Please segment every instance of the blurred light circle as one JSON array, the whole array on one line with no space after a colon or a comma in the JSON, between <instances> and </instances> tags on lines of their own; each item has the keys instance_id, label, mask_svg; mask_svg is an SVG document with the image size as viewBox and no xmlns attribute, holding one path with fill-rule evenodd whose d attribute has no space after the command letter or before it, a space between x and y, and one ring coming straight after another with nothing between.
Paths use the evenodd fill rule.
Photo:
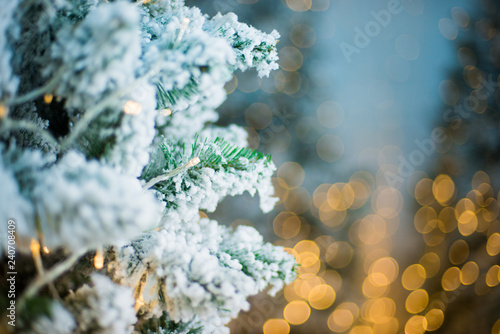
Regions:
<instances>
[{"instance_id":1,"label":"blurred light circle","mask_svg":"<svg viewBox=\"0 0 500 334\"><path fill-rule=\"evenodd\" d=\"M427 326L427 321L425 317L420 315L414 315L407 321L404 330L405 330L405 334L422 334L426 331L425 329Z\"/></svg>"},{"instance_id":2,"label":"blurred light circle","mask_svg":"<svg viewBox=\"0 0 500 334\"><path fill-rule=\"evenodd\" d=\"M457 38L458 34L458 28L457 26L451 19L447 18L443 18L439 20L438 27L441 34L446 38L450 40L453 40Z\"/></svg>"},{"instance_id":3,"label":"blurred light circle","mask_svg":"<svg viewBox=\"0 0 500 334\"><path fill-rule=\"evenodd\" d=\"M285 320L281 319L269 319L264 323L263 328L263 333L266 334L288 334L290 331L290 327L288 323Z\"/></svg>"},{"instance_id":4,"label":"blurred light circle","mask_svg":"<svg viewBox=\"0 0 500 334\"><path fill-rule=\"evenodd\" d=\"M375 261L371 266L369 270L369 274L373 274L372 279L373 277L374 284L384 286L391 284L397 277L399 272L399 268L398 264L394 258L390 257L385 257ZM382 274L380 275L374 275L376 274Z\"/></svg>"},{"instance_id":5,"label":"blurred light circle","mask_svg":"<svg viewBox=\"0 0 500 334\"><path fill-rule=\"evenodd\" d=\"M405 289L410 290L415 290L419 288L424 284L426 277L426 273L425 269L422 265L418 264L413 264L408 267L403 273L402 278L402 284Z\"/></svg>"},{"instance_id":6,"label":"blurred light circle","mask_svg":"<svg viewBox=\"0 0 500 334\"><path fill-rule=\"evenodd\" d=\"M422 289L418 289L410 293L406 300L405 305L407 312L414 314L419 313L424 310L427 306L429 301L429 297L426 291Z\"/></svg>"},{"instance_id":7,"label":"blurred light circle","mask_svg":"<svg viewBox=\"0 0 500 334\"><path fill-rule=\"evenodd\" d=\"M296 71L302 66L303 60L303 56L301 52L297 48L293 47L284 47L279 50L280 67L286 71Z\"/></svg>"},{"instance_id":8,"label":"blurred light circle","mask_svg":"<svg viewBox=\"0 0 500 334\"><path fill-rule=\"evenodd\" d=\"M307 321L310 315L311 311L309 305L304 301L299 300L295 300L287 304L283 311L283 314L286 321L293 325L298 325L302 324Z\"/></svg>"},{"instance_id":9,"label":"blurred light circle","mask_svg":"<svg viewBox=\"0 0 500 334\"><path fill-rule=\"evenodd\" d=\"M440 309L435 308L428 311L425 316L426 322L425 329L428 331L434 331L436 330L443 324L444 320L444 314L442 310Z\"/></svg>"},{"instance_id":10,"label":"blurred light circle","mask_svg":"<svg viewBox=\"0 0 500 334\"><path fill-rule=\"evenodd\" d=\"M470 17L468 13L464 8L458 7L453 7L451 11L451 15L454 22L459 26L463 28L465 28L469 25L470 21Z\"/></svg>"},{"instance_id":11,"label":"blurred light circle","mask_svg":"<svg viewBox=\"0 0 500 334\"><path fill-rule=\"evenodd\" d=\"M280 212L276 217L273 222L273 229L276 235L281 238L285 239L289 239L294 237L298 235L301 226L301 222L299 218L293 213L289 212Z\"/></svg>"},{"instance_id":12,"label":"blurred light circle","mask_svg":"<svg viewBox=\"0 0 500 334\"><path fill-rule=\"evenodd\" d=\"M303 48L308 48L314 45L316 41L316 34L313 28L306 24L298 24L294 25L290 32L290 38L293 43L298 47Z\"/></svg>"},{"instance_id":13,"label":"blurred light circle","mask_svg":"<svg viewBox=\"0 0 500 334\"><path fill-rule=\"evenodd\" d=\"M318 310L322 310L326 309L332 305L335 300L336 296L334 289L330 286L326 284L318 285L311 289L308 295L308 301L310 306Z\"/></svg>"},{"instance_id":14,"label":"blurred light circle","mask_svg":"<svg viewBox=\"0 0 500 334\"><path fill-rule=\"evenodd\" d=\"M294 11L298 12L302 12L307 11L310 9L311 9L312 4L312 0L287 0L286 2L289 8Z\"/></svg>"},{"instance_id":15,"label":"blurred light circle","mask_svg":"<svg viewBox=\"0 0 500 334\"><path fill-rule=\"evenodd\" d=\"M444 290L448 291L452 291L457 289L460 285L461 284L460 279L460 269L457 267L449 267L445 272L442 277L441 283Z\"/></svg>"},{"instance_id":16,"label":"blurred light circle","mask_svg":"<svg viewBox=\"0 0 500 334\"><path fill-rule=\"evenodd\" d=\"M474 262L473 261L469 261L462 267L460 275L460 280L462 284L467 285L473 284L477 279L479 275L479 269L478 265Z\"/></svg>"},{"instance_id":17,"label":"blurred light circle","mask_svg":"<svg viewBox=\"0 0 500 334\"><path fill-rule=\"evenodd\" d=\"M259 130L268 127L271 123L273 117L273 113L269 106L265 104L261 103L253 103L246 109L245 114L245 120L248 125L254 129Z\"/></svg>"},{"instance_id":18,"label":"blurred light circle","mask_svg":"<svg viewBox=\"0 0 500 334\"><path fill-rule=\"evenodd\" d=\"M303 184L305 177L305 172L301 165L292 161L284 162L279 168L277 173L278 177L284 180L290 189L298 188Z\"/></svg>"},{"instance_id":19,"label":"blurred light circle","mask_svg":"<svg viewBox=\"0 0 500 334\"><path fill-rule=\"evenodd\" d=\"M426 272L426 278L428 278L432 277L438 273L440 268L440 260L439 256L435 253L434 252L431 252L427 253L423 256L422 257L419 262L424 268Z\"/></svg>"}]
</instances>

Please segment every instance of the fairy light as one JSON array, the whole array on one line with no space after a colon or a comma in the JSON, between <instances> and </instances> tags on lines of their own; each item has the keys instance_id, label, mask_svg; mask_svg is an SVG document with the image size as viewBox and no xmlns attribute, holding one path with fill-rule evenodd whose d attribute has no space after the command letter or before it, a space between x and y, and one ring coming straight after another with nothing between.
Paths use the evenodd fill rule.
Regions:
<instances>
[{"instance_id":1,"label":"fairy light","mask_svg":"<svg viewBox=\"0 0 500 334\"><path fill-rule=\"evenodd\" d=\"M43 98L44 98L44 102L47 104L50 104L53 100L53 94L45 94Z\"/></svg>"},{"instance_id":2,"label":"fairy light","mask_svg":"<svg viewBox=\"0 0 500 334\"><path fill-rule=\"evenodd\" d=\"M183 37L185 33L190 22L190 19L188 18L184 18L181 23L179 30L179 34L178 35L175 43L179 43Z\"/></svg>"},{"instance_id":3,"label":"fairy light","mask_svg":"<svg viewBox=\"0 0 500 334\"><path fill-rule=\"evenodd\" d=\"M8 109L5 105L1 104L0 105L0 119L7 116L8 114Z\"/></svg>"},{"instance_id":4,"label":"fairy light","mask_svg":"<svg viewBox=\"0 0 500 334\"><path fill-rule=\"evenodd\" d=\"M94 265L96 269L101 269L103 268L104 260L104 253L102 248L101 247L97 249L96 252L94 259Z\"/></svg>"},{"instance_id":5,"label":"fairy light","mask_svg":"<svg viewBox=\"0 0 500 334\"><path fill-rule=\"evenodd\" d=\"M49 247L44 246L43 249L44 253L49 254L50 252L51 251L47 248Z\"/></svg>"},{"instance_id":6,"label":"fairy light","mask_svg":"<svg viewBox=\"0 0 500 334\"><path fill-rule=\"evenodd\" d=\"M142 105L139 103L132 100L128 100L130 101L127 101L124 107L124 112L127 114L136 115L142 112Z\"/></svg>"},{"instance_id":7,"label":"fairy light","mask_svg":"<svg viewBox=\"0 0 500 334\"><path fill-rule=\"evenodd\" d=\"M38 273L40 276L43 272L43 267L40 252L40 244L36 239L32 239L30 245L30 250Z\"/></svg>"},{"instance_id":8,"label":"fairy light","mask_svg":"<svg viewBox=\"0 0 500 334\"><path fill-rule=\"evenodd\" d=\"M170 108L164 108L166 109L161 109L160 111L160 115L165 116L169 116L173 113L172 112Z\"/></svg>"}]
</instances>

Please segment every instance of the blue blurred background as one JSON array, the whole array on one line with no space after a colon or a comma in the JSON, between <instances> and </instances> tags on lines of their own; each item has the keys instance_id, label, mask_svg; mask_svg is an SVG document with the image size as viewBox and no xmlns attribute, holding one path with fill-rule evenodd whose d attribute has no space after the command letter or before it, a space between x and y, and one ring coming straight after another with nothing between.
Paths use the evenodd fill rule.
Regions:
<instances>
[{"instance_id":1,"label":"blue blurred background","mask_svg":"<svg viewBox=\"0 0 500 334\"><path fill-rule=\"evenodd\" d=\"M274 182L279 204L271 214L263 215L257 210L257 200L247 196L225 200L211 216L229 225L250 224L262 232L267 240L284 246L297 257L300 267L298 280L270 300L263 296L254 297L252 309L230 324L233 333L425 333L500 333L499 265L500 241L498 216L499 160L498 76L500 59L499 12L496 1L367 0L236 0L188 1L209 14L235 12L241 20L268 33L275 29L282 35L279 44L280 67L267 78L257 78L255 72L238 73L227 85L228 99L220 109L222 124L238 123L248 130L250 147L272 154L278 169Z\"/></svg>"}]
</instances>

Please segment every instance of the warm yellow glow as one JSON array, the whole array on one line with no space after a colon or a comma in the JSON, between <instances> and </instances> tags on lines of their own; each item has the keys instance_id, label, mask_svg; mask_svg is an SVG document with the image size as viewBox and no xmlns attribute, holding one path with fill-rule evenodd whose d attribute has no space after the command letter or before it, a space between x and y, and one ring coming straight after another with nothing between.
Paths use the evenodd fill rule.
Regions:
<instances>
[{"instance_id":1,"label":"warm yellow glow","mask_svg":"<svg viewBox=\"0 0 500 334\"><path fill-rule=\"evenodd\" d=\"M436 253L430 252L431 253L427 253L420 259L419 263L423 266L426 271L426 277L428 278L432 277L437 274L440 268L440 259L438 255Z\"/></svg>"},{"instance_id":2,"label":"warm yellow glow","mask_svg":"<svg viewBox=\"0 0 500 334\"><path fill-rule=\"evenodd\" d=\"M330 286L326 284L318 285L311 289L308 295L308 301L311 306L316 309L321 310L325 309L331 306L335 300L336 296L334 289Z\"/></svg>"},{"instance_id":3,"label":"warm yellow glow","mask_svg":"<svg viewBox=\"0 0 500 334\"><path fill-rule=\"evenodd\" d=\"M426 326L427 328L427 321L425 317L420 315L415 315L408 320L405 326L405 334L423 334L425 331Z\"/></svg>"},{"instance_id":4,"label":"warm yellow glow","mask_svg":"<svg viewBox=\"0 0 500 334\"><path fill-rule=\"evenodd\" d=\"M49 251L48 247L44 246L43 249L43 251L47 254L51 253L50 252L50 249Z\"/></svg>"},{"instance_id":5,"label":"warm yellow glow","mask_svg":"<svg viewBox=\"0 0 500 334\"><path fill-rule=\"evenodd\" d=\"M53 99L53 95L51 94L45 94L43 98L45 103L48 104L50 104L51 103Z\"/></svg>"},{"instance_id":6,"label":"warm yellow glow","mask_svg":"<svg viewBox=\"0 0 500 334\"><path fill-rule=\"evenodd\" d=\"M172 112L170 108L167 108L160 110L160 114L163 116L169 116L173 113Z\"/></svg>"},{"instance_id":7,"label":"warm yellow glow","mask_svg":"<svg viewBox=\"0 0 500 334\"><path fill-rule=\"evenodd\" d=\"M35 265L36 268L39 275L40 275L44 272L40 253L40 243L35 239L31 239L30 248Z\"/></svg>"},{"instance_id":8,"label":"warm yellow glow","mask_svg":"<svg viewBox=\"0 0 500 334\"><path fill-rule=\"evenodd\" d=\"M318 273L319 269L320 269L321 263L317 255L311 252L303 252L299 254L298 253L297 262L300 266L298 267L298 271L299 275L311 274L315 274Z\"/></svg>"},{"instance_id":9,"label":"warm yellow glow","mask_svg":"<svg viewBox=\"0 0 500 334\"><path fill-rule=\"evenodd\" d=\"M460 281L460 269L457 267L449 267L445 272L442 277L441 283L444 290L448 291L452 291L456 289L460 286L461 282Z\"/></svg>"},{"instance_id":10,"label":"warm yellow glow","mask_svg":"<svg viewBox=\"0 0 500 334\"><path fill-rule=\"evenodd\" d=\"M283 314L286 321L293 325L298 325L302 324L307 321L311 313L311 310L308 304L305 301L297 300L289 303L287 305L284 309Z\"/></svg>"},{"instance_id":11,"label":"warm yellow glow","mask_svg":"<svg viewBox=\"0 0 500 334\"><path fill-rule=\"evenodd\" d=\"M473 284L477 279L479 275L479 269L478 265L474 262L473 261L469 261L462 267L460 275L460 280L462 284L467 285Z\"/></svg>"},{"instance_id":12,"label":"warm yellow glow","mask_svg":"<svg viewBox=\"0 0 500 334\"><path fill-rule=\"evenodd\" d=\"M101 269L103 268L104 260L104 253L102 248L98 248L96 251L96 253L94 259L94 265L96 269Z\"/></svg>"},{"instance_id":13,"label":"warm yellow glow","mask_svg":"<svg viewBox=\"0 0 500 334\"><path fill-rule=\"evenodd\" d=\"M287 0L286 2L289 8L294 11L299 12L304 12L310 10L312 5L312 0Z\"/></svg>"},{"instance_id":14,"label":"warm yellow glow","mask_svg":"<svg viewBox=\"0 0 500 334\"><path fill-rule=\"evenodd\" d=\"M350 334L373 334L373 331L371 327L367 326L354 326L349 333Z\"/></svg>"},{"instance_id":15,"label":"warm yellow glow","mask_svg":"<svg viewBox=\"0 0 500 334\"><path fill-rule=\"evenodd\" d=\"M442 174L437 176L433 183L432 187L432 191L435 198L440 204L445 205L449 203L452 200L455 193L455 187L454 183L451 178L447 175Z\"/></svg>"},{"instance_id":16,"label":"warm yellow glow","mask_svg":"<svg viewBox=\"0 0 500 334\"><path fill-rule=\"evenodd\" d=\"M442 310L438 309L432 309L427 312L425 316L426 322L424 322L425 326L423 327L428 331L434 331L438 329L442 324L444 320L444 314Z\"/></svg>"},{"instance_id":17,"label":"warm yellow glow","mask_svg":"<svg viewBox=\"0 0 500 334\"><path fill-rule=\"evenodd\" d=\"M500 252L500 234L498 233L493 233L488 239L486 248L489 255L491 256L495 256L499 254Z\"/></svg>"},{"instance_id":18,"label":"warm yellow glow","mask_svg":"<svg viewBox=\"0 0 500 334\"><path fill-rule=\"evenodd\" d=\"M353 313L349 309L341 308L340 306L333 312L332 312L327 321L328 326L331 331L340 333L346 331L351 327L354 322L355 318Z\"/></svg>"},{"instance_id":19,"label":"warm yellow glow","mask_svg":"<svg viewBox=\"0 0 500 334\"><path fill-rule=\"evenodd\" d=\"M368 215L361 219L359 227L359 239L364 243L368 245L374 245L378 243L383 240L386 236L387 230L386 221L379 215L371 214L373 215Z\"/></svg>"},{"instance_id":20,"label":"warm yellow glow","mask_svg":"<svg viewBox=\"0 0 500 334\"><path fill-rule=\"evenodd\" d=\"M7 116L8 114L8 109L5 105L1 104L0 105L0 119Z\"/></svg>"},{"instance_id":21,"label":"warm yellow glow","mask_svg":"<svg viewBox=\"0 0 500 334\"><path fill-rule=\"evenodd\" d=\"M281 238L285 239L289 239L294 237L298 235L301 226L301 222L299 218L295 213L289 212L284 211L279 213L276 217L273 222L273 229L276 235Z\"/></svg>"},{"instance_id":22,"label":"warm yellow glow","mask_svg":"<svg viewBox=\"0 0 500 334\"><path fill-rule=\"evenodd\" d=\"M435 200L435 199L432 193L432 186L433 182L431 179L425 178L419 181L415 187L415 198L418 202L420 205L425 206L432 204Z\"/></svg>"},{"instance_id":23,"label":"warm yellow glow","mask_svg":"<svg viewBox=\"0 0 500 334\"><path fill-rule=\"evenodd\" d=\"M377 298L379 299L370 300L364 304L362 311L363 317L374 323L385 323L391 319L394 315L396 310L396 306L394 301L389 298Z\"/></svg>"},{"instance_id":24,"label":"warm yellow glow","mask_svg":"<svg viewBox=\"0 0 500 334\"><path fill-rule=\"evenodd\" d=\"M426 273L425 269L422 265L418 264L413 264L406 269L403 273L402 278L402 284L405 289L410 290L414 290L420 288L424 284L426 277Z\"/></svg>"},{"instance_id":25,"label":"warm yellow glow","mask_svg":"<svg viewBox=\"0 0 500 334\"><path fill-rule=\"evenodd\" d=\"M373 276L370 276L373 281L375 285L385 286L392 283L396 279L399 272L399 268L398 264L394 258L390 257L384 257L374 262L370 268L369 273Z\"/></svg>"},{"instance_id":26,"label":"warm yellow glow","mask_svg":"<svg viewBox=\"0 0 500 334\"><path fill-rule=\"evenodd\" d=\"M132 100L128 100L130 101L127 101L124 107L124 112L127 114L136 115L142 112L142 105L139 103Z\"/></svg>"},{"instance_id":27,"label":"warm yellow glow","mask_svg":"<svg viewBox=\"0 0 500 334\"><path fill-rule=\"evenodd\" d=\"M319 247L314 241L310 240L303 240L299 242L293 248L296 253L299 254L303 252L310 252L314 254L318 257L320 256L320 249Z\"/></svg>"},{"instance_id":28,"label":"warm yellow glow","mask_svg":"<svg viewBox=\"0 0 500 334\"><path fill-rule=\"evenodd\" d=\"M266 334L288 334L290 331L290 327L288 323L285 320L281 319L269 319L264 323L263 328L263 333Z\"/></svg>"},{"instance_id":29,"label":"warm yellow glow","mask_svg":"<svg viewBox=\"0 0 500 334\"><path fill-rule=\"evenodd\" d=\"M498 265L493 265L488 271L486 275L486 283L489 287L493 287L499 284L500 266Z\"/></svg>"},{"instance_id":30,"label":"warm yellow glow","mask_svg":"<svg viewBox=\"0 0 500 334\"><path fill-rule=\"evenodd\" d=\"M437 214L435 210L431 207L421 207L417 212L414 217L414 225L417 231L422 234L426 234L432 231L438 225L437 220Z\"/></svg>"},{"instance_id":31,"label":"warm yellow glow","mask_svg":"<svg viewBox=\"0 0 500 334\"><path fill-rule=\"evenodd\" d=\"M378 298L384 295L388 289L388 285L377 285L373 283L378 280L377 279L378 278L373 278L374 275L384 275L380 273L374 273L376 274L372 274L366 278L363 282L362 289L363 295L369 298ZM383 280L387 279L385 277L381 277L379 280Z\"/></svg>"},{"instance_id":32,"label":"warm yellow glow","mask_svg":"<svg viewBox=\"0 0 500 334\"><path fill-rule=\"evenodd\" d=\"M405 305L407 312L412 313L414 314L419 313L424 310L427 306L429 301L429 297L427 292L423 289L419 289L414 291L408 296L406 300Z\"/></svg>"}]
</instances>

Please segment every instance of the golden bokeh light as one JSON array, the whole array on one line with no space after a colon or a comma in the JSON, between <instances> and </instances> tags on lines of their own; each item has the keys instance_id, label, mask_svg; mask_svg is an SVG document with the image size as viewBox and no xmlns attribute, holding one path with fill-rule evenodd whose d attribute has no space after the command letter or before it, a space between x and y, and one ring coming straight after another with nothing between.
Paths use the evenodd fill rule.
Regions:
<instances>
[{"instance_id":1,"label":"golden bokeh light","mask_svg":"<svg viewBox=\"0 0 500 334\"><path fill-rule=\"evenodd\" d=\"M486 275L485 281L488 287L493 287L499 284L500 283L499 278L500 280L499 274L500 276L500 266L498 265L492 265L494 266L490 267Z\"/></svg>"},{"instance_id":2,"label":"golden bokeh light","mask_svg":"<svg viewBox=\"0 0 500 334\"><path fill-rule=\"evenodd\" d=\"M304 12L310 10L312 5L312 0L287 0L286 2L289 8L294 11L299 12Z\"/></svg>"},{"instance_id":3,"label":"golden bokeh light","mask_svg":"<svg viewBox=\"0 0 500 334\"><path fill-rule=\"evenodd\" d=\"M287 322L293 325L298 325L302 324L308 320L311 313L311 310L308 304L305 301L298 300L288 303L284 309L283 312L284 317Z\"/></svg>"},{"instance_id":4,"label":"golden bokeh light","mask_svg":"<svg viewBox=\"0 0 500 334\"><path fill-rule=\"evenodd\" d=\"M334 302L336 297L336 293L332 287L326 284L322 284L314 287L310 290L307 299L311 307L312 307L318 310L322 310L326 309L331 306Z\"/></svg>"},{"instance_id":5,"label":"golden bokeh light","mask_svg":"<svg viewBox=\"0 0 500 334\"><path fill-rule=\"evenodd\" d=\"M418 203L423 206L431 205L435 200L432 190L433 181L432 180L427 178L424 178L419 181L415 187L414 196Z\"/></svg>"},{"instance_id":6,"label":"golden bokeh light","mask_svg":"<svg viewBox=\"0 0 500 334\"><path fill-rule=\"evenodd\" d=\"M413 316L406 322L404 330L405 330L405 334L423 334L426 330L427 324L427 320L424 316L418 315L414 315L416 316Z\"/></svg>"},{"instance_id":7,"label":"golden bokeh light","mask_svg":"<svg viewBox=\"0 0 500 334\"><path fill-rule=\"evenodd\" d=\"M500 252L500 234L498 233L493 233L488 239L486 247L487 251L490 256L494 256L499 254Z\"/></svg>"},{"instance_id":8,"label":"golden bokeh light","mask_svg":"<svg viewBox=\"0 0 500 334\"><path fill-rule=\"evenodd\" d=\"M419 290L412 291L408 296L405 303L405 307L408 313L410 313L414 314L422 312L427 306L429 301L429 297L427 291L422 289L417 289Z\"/></svg>"},{"instance_id":9,"label":"golden bokeh light","mask_svg":"<svg viewBox=\"0 0 500 334\"><path fill-rule=\"evenodd\" d=\"M430 331L434 331L440 328L444 321L444 314L442 310L440 309L431 309L426 313L425 317L426 321L424 322L425 326L424 325L425 330Z\"/></svg>"},{"instance_id":10,"label":"golden bokeh light","mask_svg":"<svg viewBox=\"0 0 500 334\"><path fill-rule=\"evenodd\" d=\"M297 48L289 46L281 48L279 52L280 66L283 70L288 71L297 71L302 66L304 58L301 52Z\"/></svg>"},{"instance_id":11,"label":"golden bokeh light","mask_svg":"<svg viewBox=\"0 0 500 334\"><path fill-rule=\"evenodd\" d=\"M269 319L264 323L263 328L263 334L288 334L290 331L290 327L288 323L285 320L281 319Z\"/></svg>"},{"instance_id":12,"label":"golden bokeh light","mask_svg":"<svg viewBox=\"0 0 500 334\"><path fill-rule=\"evenodd\" d=\"M384 286L391 284L397 278L399 271L399 267L397 262L394 258L390 257L386 257L379 259L372 264L369 271L371 279L375 285Z\"/></svg>"},{"instance_id":13,"label":"golden bokeh light","mask_svg":"<svg viewBox=\"0 0 500 334\"><path fill-rule=\"evenodd\" d=\"M295 162L290 162L290 161L282 164L279 168L277 172L277 176L283 180L287 184L290 189L298 188L303 184L305 177L305 172L301 165Z\"/></svg>"},{"instance_id":14,"label":"golden bokeh light","mask_svg":"<svg viewBox=\"0 0 500 334\"><path fill-rule=\"evenodd\" d=\"M424 283L427 277L425 268L419 264L413 264L406 269L403 273L402 278L402 284L405 289L410 290L414 290L420 288Z\"/></svg>"},{"instance_id":15,"label":"golden bokeh light","mask_svg":"<svg viewBox=\"0 0 500 334\"><path fill-rule=\"evenodd\" d=\"M354 317L351 311L347 309L337 308L329 317L327 321L328 326L331 331L335 332L340 333L344 332L350 328L354 322Z\"/></svg>"},{"instance_id":16,"label":"golden bokeh light","mask_svg":"<svg viewBox=\"0 0 500 334\"><path fill-rule=\"evenodd\" d=\"M430 278L436 275L439 271L441 263L439 256L436 253L430 252L428 253L427 253L420 259L419 264L421 264L424 268L426 272L426 278Z\"/></svg>"},{"instance_id":17,"label":"golden bokeh light","mask_svg":"<svg viewBox=\"0 0 500 334\"><path fill-rule=\"evenodd\" d=\"M437 176L433 183L432 188L432 192L435 198L440 204L445 205L449 203L453 199L455 192L455 187L454 183L451 178L447 175L442 174Z\"/></svg>"},{"instance_id":18,"label":"golden bokeh light","mask_svg":"<svg viewBox=\"0 0 500 334\"><path fill-rule=\"evenodd\" d=\"M452 291L457 289L460 285L461 284L460 279L460 269L457 267L449 267L444 273L442 277L441 282L443 289L447 291Z\"/></svg>"},{"instance_id":19,"label":"golden bokeh light","mask_svg":"<svg viewBox=\"0 0 500 334\"><path fill-rule=\"evenodd\" d=\"M462 267L460 275L460 280L463 285L469 285L474 283L477 279L479 275L479 269L478 265L474 262L473 261L469 261Z\"/></svg>"},{"instance_id":20,"label":"golden bokeh light","mask_svg":"<svg viewBox=\"0 0 500 334\"><path fill-rule=\"evenodd\" d=\"M300 230L301 225L301 221L297 215L293 213L284 211L278 214L275 218L273 222L273 229L275 234L281 238L285 239L289 239L297 236Z\"/></svg>"}]
</instances>

